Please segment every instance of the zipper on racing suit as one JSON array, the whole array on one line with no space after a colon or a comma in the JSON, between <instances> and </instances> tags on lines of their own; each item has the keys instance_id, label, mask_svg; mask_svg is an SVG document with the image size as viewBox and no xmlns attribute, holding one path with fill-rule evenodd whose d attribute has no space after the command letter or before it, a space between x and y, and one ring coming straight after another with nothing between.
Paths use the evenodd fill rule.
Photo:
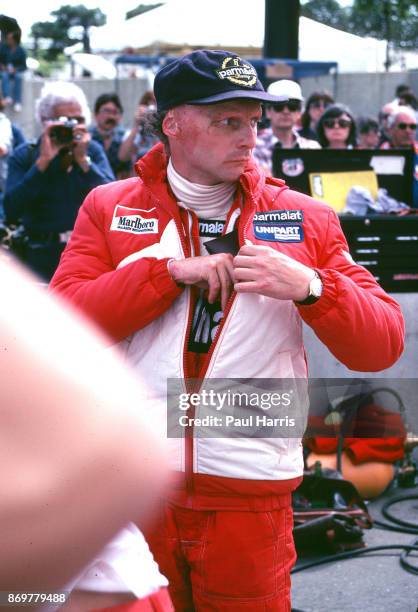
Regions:
<instances>
[{"instance_id":1,"label":"zipper on racing suit","mask_svg":"<svg viewBox=\"0 0 418 612\"><path fill-rule=\"evenodd\" d=\"M236 291L232 292L228 300L221 320L198 378L202 381L201 384L190 384L188 373L187 352L193 314L194 299L191 290L190 294L188 320L185 338L183 362L186 388L188 393L198 393L202 387L204 377L209 367L213 354L223 330L225 322L228 316L236 297ZM193 480L194 429L193 425L187 425L185 433L185 475L186 489L188 496L188 505L192 506ZM189 218L189 242L193 251L190 256L196 256L200 255L200 244L198 239L194 245L192 233L190 231L194 223L198 223L197 216L193 213L187 210ZM251 220L251 213L245 223L245 225L239 223L239 242L240 246L245 245L246 230ZM195 407L190 405L186 413L189 418L193 418L195 414ZM228 222L225 224L224 233L226 233L227 227L230 231L239 220L238 216L230 229ZM245 190L250 198L253 205L255 208L255 202L250 191ZM243 210L243 198L241 198L241 210Z\"/></svg>"}]
</instances>

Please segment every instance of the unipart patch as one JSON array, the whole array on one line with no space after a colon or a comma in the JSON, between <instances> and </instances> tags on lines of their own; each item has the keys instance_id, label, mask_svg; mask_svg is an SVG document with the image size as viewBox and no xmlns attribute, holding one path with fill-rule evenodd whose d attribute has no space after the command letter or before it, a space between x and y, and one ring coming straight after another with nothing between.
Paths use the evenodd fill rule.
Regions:
<instances>
[{"instance_id":1,"label":"unipart patch","mask_svg":"<svg viewBox=\"0 0 418 612\"><path fill-rule=\"evenodd\" d=\"M302 225L276 224L267 224L258 222L254 224L254 234L257 239L274 242L295 243L301 243L304 239L304 235Z\"/></svg>"},{"instance_id":2,"label":"unipart patch","mask_svg":"<svg viewBox=\"0 0 418 612\"><path fill-rule=\"evenodd\" d=\"M113 231L119 231L137 234L154 234L158 233L158 220L155 216L155 208L148 211L130 208L118 204L115 208L110 230Z\"/></svg>"},{"instance_id":3,"label":"unipart patch","mask_svg":"<svg viewBox=\"0 0 418 612\"><path fill-rule=\"evenodd\" d=\"M254 216L253 222L276 223L280 222L281 223L289 222L296 223L303 223L303 210L271 210L269 211L256 213Z\"/></svg>"},{"instance_id":4,"label":"unipart patch","mask_svg":"<svg viewBox=\"0 0 418 612\"><path fill-rule=\"evenodd\" d=\"M215 72L219 78L223 80L225 79L234 84L246 87L253 87L257 82L257 73L254 67L244 61L240 57L236 56L234 57L228 57L223 60L221 67L217 70Z\"/></svg>"},{"instance_id":5,"label":"unipart patch","mask_svg":"<svg viewBox=\"0 0 418 612\"><path fill-rule=\"evenodd\" d=\"M300 158L292 158L283 160L282 165L282 170L283 174L287 176L294 177L301 175L304 171L304 161Z\"/></svg>"}]
</instances>

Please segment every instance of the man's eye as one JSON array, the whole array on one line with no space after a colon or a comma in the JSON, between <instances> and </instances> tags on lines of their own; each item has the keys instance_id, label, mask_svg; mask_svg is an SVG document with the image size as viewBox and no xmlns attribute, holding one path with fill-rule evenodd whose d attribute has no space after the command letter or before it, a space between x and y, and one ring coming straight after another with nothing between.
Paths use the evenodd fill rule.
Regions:
<instances>
[{"instance_id":1,"label":"man's eye","mask_svg":"<svg viewBox=\"0 0 418 612\"><path fill-rule=\"evenodd\" d=\"M221 126L236 128L239 126L239 122L237 119L231 118L227 118L220 120L220 122L219 122Z\"/></svg>"}]
</instances>

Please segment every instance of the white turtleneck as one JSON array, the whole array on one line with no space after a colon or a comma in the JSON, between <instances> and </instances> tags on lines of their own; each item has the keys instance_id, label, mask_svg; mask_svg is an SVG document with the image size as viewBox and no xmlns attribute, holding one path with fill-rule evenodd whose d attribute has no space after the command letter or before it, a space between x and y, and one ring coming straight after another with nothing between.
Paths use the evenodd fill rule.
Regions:
<instances>
[{"instance_id":1,"label":"white turtleneck","mask_svg":"<svg viewBox=\"0 0 418 612\"><path fill-rule=\"evenodd\" d=\"M195 212L198 217L202 219L226 219L227 214L233 202L234 196L236 189L236 183L221 183L214 185L202 185L191 182L182 176L176 171L170 158L167 169L167 176L170 186L180 205Z\"/></svg>"}]
</instances>

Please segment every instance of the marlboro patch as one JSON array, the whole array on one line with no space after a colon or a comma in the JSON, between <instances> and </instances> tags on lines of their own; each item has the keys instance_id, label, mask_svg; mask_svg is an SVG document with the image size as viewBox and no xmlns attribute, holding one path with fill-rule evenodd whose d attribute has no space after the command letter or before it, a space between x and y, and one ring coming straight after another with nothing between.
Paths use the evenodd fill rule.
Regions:
<instances>
[{"instance_id":1,"label":"marlboro patch","mask_svg":"<svg viewBox=\"0 0 418 612\"><path fill-rule=\"evenodd\" d=\"M118 231L136 234L154 234L158 233L158 220L155 216L155 209L147 211L116 205L110 229L112 231Z\"/></svg>"}]
</instances>

